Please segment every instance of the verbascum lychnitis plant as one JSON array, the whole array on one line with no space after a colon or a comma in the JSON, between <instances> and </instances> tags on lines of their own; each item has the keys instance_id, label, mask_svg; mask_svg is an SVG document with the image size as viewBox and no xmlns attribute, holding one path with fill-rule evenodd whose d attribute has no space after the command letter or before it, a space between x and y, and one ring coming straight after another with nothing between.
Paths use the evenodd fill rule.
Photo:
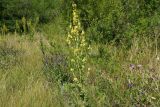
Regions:
<instances>
[{"instance_id":1,"label":"verbascum lychnitis plant","mask_svg":"<svg viewBox=\"0 0 160 107\"><path fill-rule=\"evenodd\" d=\"M76 95L76 98L74 97L76 99L80 99L74 102L73 101L74 105L76 102L79 106L83 106L87 104L87 97L85 89L85 85L86 63L87 63L89 47L87 43L85 33L81 25L79 17L79 12L77 8L77 6L75 2L73 2L72 5L72 17L70 27L70 31L68 33L67 41L69 48L70 55L69 56L69 73L70 71L73 77L73 79L72 77L73 83L68 86L72 89L72 94L73 92L74 94L72 95ZM77 102L81 101L80 102L80 103ZM71 91L71 90L67 90L70 91Z\"/></svg>"},{"instance_id":2,"label":"verbascum lychnitis plant","mask_svg":"<svg viewBox=\"0 0 160 107\"><path fill-rule=\"evenodd\" d=\"M81 27L81 23L79 17L79 12L77 8L77 6L74 1L72 4L72 17L70 26L70 30L68 34L67 41L70 51L70 71L72 72L73 76L73 81L78 82L82 82L84 79L83 75L84 75L85 66L87 61L87 55L89 47L87 44L85 34L83 28Z\"/></svg>"}]
</instances>

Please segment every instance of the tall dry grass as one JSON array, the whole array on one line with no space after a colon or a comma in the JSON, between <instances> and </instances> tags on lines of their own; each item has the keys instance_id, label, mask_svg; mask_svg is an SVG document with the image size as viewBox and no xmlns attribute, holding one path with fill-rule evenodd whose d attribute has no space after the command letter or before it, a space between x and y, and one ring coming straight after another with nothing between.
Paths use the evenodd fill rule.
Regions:
<instances>
[{"instance_id":1,"label":"tall dry grass","mask_svg":"<svg viewBox=\"0 0 160 107\"><path fill-rule=\"evenodd\" d=\"M37 33L32 40L25 35L20 36L16 34L9 34L5 36L0 36L0 102L0 106L3 107L46 107L56 107L79 106L101 107L112 106L118 106L122 107L133 106L151 106L158 107L160 104L160 62L159 58L160 52L159 48L156 49L157 42L145 37L139 38L133 38L132 42L132 46L130 48L126 48L125 44L117 47L113 44L99 45L101 44L91 44L92 49L89 53L90 56L86 66L91 69L84 71L84 80L83 93L85 97L84 99L72 86L73 85L70 81L62 83L60 77L56 77L55 73L63 73L63 70L58 70L61 72L56 72L56 70L50 67L46 71L46 67L44 62L44 56L41 49L42 49L41 44L42 40L45 47L46 55L53 55L48 53L51 52L53 53L57 51L61 52L65 54L67 50L64 43L61 44L61 47L55 48L53 44L43 37L43 35ZM61 43L55 40L60 40L65 37L58 36L54 36L54 42ZM48 63L56 63L57 60L54 60Z\"/></svg>"}]
</instances>

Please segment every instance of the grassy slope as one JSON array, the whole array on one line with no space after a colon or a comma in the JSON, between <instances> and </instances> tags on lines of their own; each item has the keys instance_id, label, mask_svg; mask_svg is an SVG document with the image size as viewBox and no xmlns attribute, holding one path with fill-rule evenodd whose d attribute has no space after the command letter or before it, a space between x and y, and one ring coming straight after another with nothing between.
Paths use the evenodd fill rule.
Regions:
<instances>
[{"instance_id":1,"label":"grassy slope","mask_svg":"<svg viewBox=\"0 0 160 107\"><path fill-rule=\"evenodd\" d=\"M0 64L4 64L0 69L0 106L3 107L21 107L19 106L26 107L39 107L44 106L42 107L53 106L58 106L59 104L56 97L57 94L55 89L50 87L44 76L42 70L43 66L42 59L42 53L40 49L39 36L36 36L35 40L33 41L29 40L24 36L25 37L20 37L16 35L9 35L1 38L0 45L1 58L4 57L6 58L2 59L1 60ZM6 68L4 68L5 64L6 64L9 63L9 65L6 65ZM6 51L1 51L3 50L2 47ZM9 51L6 50L8 49Z\"/></svg>"},{"instance_id":2,"label":"grassy slope","mask_svg":"<svg viewBox=\"0 0 160 107\"><path fill-rule=\"evenodd\" d=\"M84 88L86 95L88 99L85 105L89 105L92 107L115 106L129 106L133 105L140 106L160 106L160 64L157 59L155 48L155 43L146 38L135 38L132 45L131 49L127 50L123 47L116 47L112 44L100 46L95 44L92 45L92 49L90 53L90 59L88 62L87 66L91 68L90 72L86 72L86 84ZM67 106L70 101L76 105L83 105L81 101L78 98L78 93L72 93L72 90L69 90L69 96L62 94L58 84L54 78L51 78L54 80L49 81L44 74L43 56L40 45L41 36L42 40L46 47L45 51L50 52L57 52L57 51L66 53L67 49L65 47L65 41L64 37L59 35L54 29L49 29L46 33L48 41L42 35L37 33L31 41L25 34L21 37L17 35L8 35L4 37L0 35L0 65L0 107L21 107L19 106L27 107L46 107L50 106L54 107L63 106ZM132 71L129 64L142 65L142 67L136 67ZM103 51L101 56L98 50L101 47ZM50 43L55 46L50 46ZM159 49L157 54L159 56ZM48 28L52 26L51 24Z\"/></svg>"}]
</instances>

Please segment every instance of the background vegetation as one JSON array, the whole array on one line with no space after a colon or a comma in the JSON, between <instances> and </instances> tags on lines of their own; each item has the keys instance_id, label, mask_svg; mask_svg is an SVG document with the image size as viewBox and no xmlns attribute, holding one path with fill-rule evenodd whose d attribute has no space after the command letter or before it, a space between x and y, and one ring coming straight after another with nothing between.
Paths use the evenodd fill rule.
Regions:
<instances>
[{"instance_id":1,"label":"background vegetation","mask_svg":"<svg viewBox=\"0 0 160 107\"><path fill-rule=\"evenodd\" d=\"M64 107L62 106L69 107L118 107L159 107L160 105L160 47L160 0L100 0L1 0L0 3L0 83L0 107L18 107L22 106L27 107ZM67 39L70 34L74 39L74 34L78 37L84 35L86 45L84 47L80 47L80 51L75 56L72 51L70 51L73 44L73 47L79 46L82 40L80 39L71 45L67 44ZM74 24L73 1L77 5L76 9L76 13L79 17L75 19L82 25ZM71 33L74 28L76 33ZM89 51L84 51L87 47ZM82 58L77 59L77 55ZM82 61L86 58L85 63Z\"/></svg>"}]
</instances>

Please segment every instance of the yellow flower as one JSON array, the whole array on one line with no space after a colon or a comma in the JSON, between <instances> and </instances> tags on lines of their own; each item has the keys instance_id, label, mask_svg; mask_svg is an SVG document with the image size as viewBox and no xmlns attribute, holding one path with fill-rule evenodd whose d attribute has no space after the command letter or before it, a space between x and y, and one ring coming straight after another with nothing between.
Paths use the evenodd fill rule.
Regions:
<instances>
[{"instance_id":1,"label":"yellow flower","mask_svg":"<svg viewBox=\"0 0 160 107\"><path fill-rule=\"evenodd\" d=\"M67 37L67 42L70 46L71 42L69 38L68 39Z\"/></svg>"},{"instance_id":2,"label":"yellow flower","mask_svg":"<svg viewBox=\"0 0 160 107\"><path fill-rule=\"evenodd\" d=\"M155 97L151 97L151 99L156 100L156 98Z\"/></svg>"},{"instance_id":3,"label":"yellow flower","mask_svg":"<svg viewBox=\"0 0 160 107\"><path fill-rule=\"evenodd\" d=\"M81 23L79 19L79 12L75 3L73 1L72 7L73 5L72 16L72 23L70 25L70 32L68 33L67 42L70 49L71 55L72 53L70 60L72 62L70 62L72 66L71 65L70 70L74 75L74 71L83 72L84 72L85 64L87 60L86 53L87 48L88 50L86 39L84 34L86 33L84 32L82 26L81 28ZM75 77L76 78L72 78L74 79L72 80L77 82L79 80Z\"/></svg>"},{"instance_id":4,"label":"yellow flower","mask_svg":"<svg viewBox=\"0 0 160 107\"><path fill-rule=\"evenodd\" d=\"M75 62L75 60L73 59L71 59L71 62Z\"/></svg>"},{"instance_id":5,"label":"yellow flower","mask_svg":"<svg viewBox=\"0 0 160 107\"><path fill-rule=\"evenodd\" d=\"M77 82L78 80L75 76L73 80L75 82Z\"/></svg>"},{"instance_id":6,"label":"yellow flower","mask_svg":"<svg viewBox=\"0 0 160 107\"><path fill-rule=\"evenodd\" d=\"M72 5L72 7L76 8L74 7L78 6L74 3Z\"/></svg>"},{"instance_id":7,"label":"yellow flower","mask_svg":"<svg viewBox=\"0 0 160 107\"><path fill-rule=\"evenodd\" d=\"M69 70L74 71L74 69L72 68Z\"/></svg>"},{"instance_id":8,"label":"yellow flower","mask_svg":"<svg viewBox=\"0 0 160 107\"><path fill-rule=\"evenodd\" d=\"M92 70L90 69L92 68L88 68L88 71Z\"/></svg>"},{"instance_id":9,"label":"yellow flower","mask_svg":"<svg viewBox=\"0 0 160 107\"><path fill-rule=\"evenodd\" d=\"M86 60L86 58L82 58L84 59L81 61L85 62Z\"/></svg>"},{"instance_id":10,"label":"yellow flower","mask_svg":"<svg viewBox=\"0 0 160 107\"><path fill-rule=\"evenodd\" d=\"M69 34L68 33L68 38L72 38L73 37Z\"/></svg>"},{"instance_id":11,"label":"yellow flower","mask_svg":"<svg viewBox=\"0 0 160 107\"><path fill-rule=\"evenodd\" d=\"M82 33L80 34L84 35L85 34L83 30L82 29Z\"/></svg>"},{"instance_id":12,"label":"yellow flower","mask_svg":"<svg viewBox=\"0 0 160 107\"><path fill-rule=\"evenodd\" d=\"M92 49L90 45L88 48L88 50Z\"/></svg>"}]
</instances>

